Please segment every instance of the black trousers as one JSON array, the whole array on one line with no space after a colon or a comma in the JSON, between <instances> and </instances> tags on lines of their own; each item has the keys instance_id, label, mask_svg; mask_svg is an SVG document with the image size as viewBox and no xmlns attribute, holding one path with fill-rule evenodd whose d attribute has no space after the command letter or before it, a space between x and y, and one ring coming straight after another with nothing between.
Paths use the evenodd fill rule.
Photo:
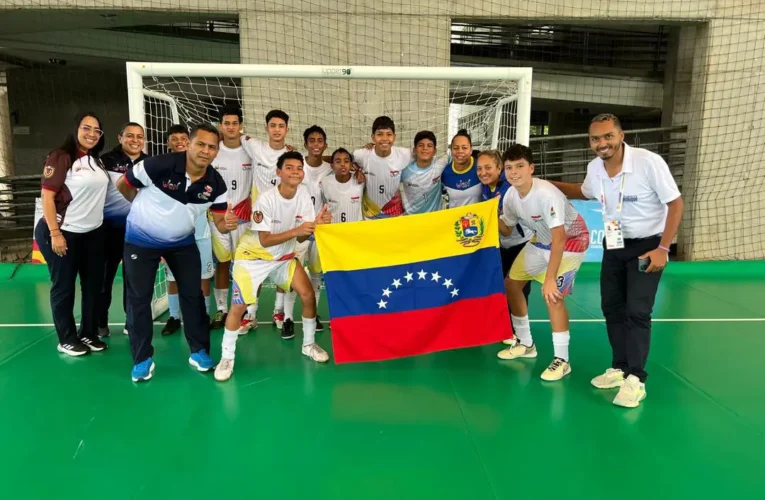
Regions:
<instances>
[{"instance_id":1,"label":"black trousers","mask_svg":"<svg viewBox=\"0 0 765 500\"><path fill-rule=\"evenodd\" d=\"M657 236L644 239L625 239L625 248L616 250L608 250L603 241L604 253L600 278L602 311L606 320L608 335L613 354L612 368L621 369L626 376L633 375L645 382L647 375L645 367L649 352L651 333L651 315L662 272L646 273L638 271L638 257L643 254L658 247L661 238Z\"/></svg>"},{"instance_id":2,"label":"black trousers","mask_svg":"<svg viewBox=\"0 0 765 500\"><path fill-rule=\"evenodd\" d=\"M503 277L506 278L513 263L526 244L527 243L522 244L507 248L500 247L500 251L502 266ZM528 305L528 298L530 294L531 282L527 282L523 289L523 292Z\"/></svg>"},{"instance_id":3,"label":"black trousers","mask_svg":"<svg viewBox=\"0 0 765 500\"><path fill-rule=\"evenodd\" d=\"M104 225L105 237L105 256L103 284L99 298L98 313L98 326L103 328L108 326L108 319L109 311L112 301L112 294L113 286L119 265L123 258L124 246L125 228L111 225L106 221ZM127 311L126 300L127 288L125 276L124 266L122 271L123 283L123 289L122 298L123 310Z\"/></svg>"},{"instance_id":4,"label":"black trousers","mask_svg":"<svg viewBox=\"0 0 765 500\"><path fill-rule=\"evenodd\" d=\"M60 256L52 251L50 231L45 220L41 218L35 229L35 239L46 261L51 279L50 302L54 323L60 344L73 344L83 337L97 339L97 306L103 278L104 252L104 226L86 233L62 232L67 244L66 255ZM78 332L74 318L75 288L76 281L78 274L80 278L81 296L81 324Z\"/></svg>"},{"instance_id":5,"label":"black trousers","mask_svg":"<svg viewBox=\"0 0 765 500\"><path fill-rule=\"evenodd\" d=\"M161 258L165 259L178 284L180 304L184 322L184 331L192 354L203 349L210 353L210 338L209 321L204 305L204 300L200 285L201 267L200 255L197 246L193 244L174 249L151 249L137 246L126 242L124 248L123 265L127 281L127 311L129 336L134 364L140 363L153 355L152 339L153 335L153 323L151 303L156 274Z\"/></svg>"}]
</instances>

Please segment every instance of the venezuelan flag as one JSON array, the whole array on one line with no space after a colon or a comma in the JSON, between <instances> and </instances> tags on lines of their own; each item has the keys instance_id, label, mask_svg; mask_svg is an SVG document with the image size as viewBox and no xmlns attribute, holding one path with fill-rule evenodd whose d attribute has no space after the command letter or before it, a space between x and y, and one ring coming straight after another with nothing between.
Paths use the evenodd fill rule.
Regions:
<instances>
[{"instance_id":1,"label":"venezuelan flag","mask_svg":"<svg viewBox=\"0 0 765 500\"><path fill-rule=\"evenodd\" d=\"M482 203L425 214L353 223L321 225L317 228L316 237L328 296L335 362L340 363L384 360L493 343L512 337L499 254L498 202L497 198Z\"/></svg>"}]
</instances>

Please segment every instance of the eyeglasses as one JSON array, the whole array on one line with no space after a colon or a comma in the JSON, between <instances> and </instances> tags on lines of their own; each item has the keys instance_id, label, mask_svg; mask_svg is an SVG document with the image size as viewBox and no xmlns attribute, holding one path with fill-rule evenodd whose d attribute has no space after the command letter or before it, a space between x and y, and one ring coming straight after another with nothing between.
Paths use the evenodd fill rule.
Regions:
<instances>
[{"instance_id":1,"label":"eyeglasses","mask_svg":"<svg viewBox=\"0 0 765 500\"><path fill-rule=\"evenodd\" d=\"M93 128L89 126L81 126L80 129L86 134L94 134L98 137L100 138L103 134L102 130L97 128Z\"/></svg>"}]
</instances>

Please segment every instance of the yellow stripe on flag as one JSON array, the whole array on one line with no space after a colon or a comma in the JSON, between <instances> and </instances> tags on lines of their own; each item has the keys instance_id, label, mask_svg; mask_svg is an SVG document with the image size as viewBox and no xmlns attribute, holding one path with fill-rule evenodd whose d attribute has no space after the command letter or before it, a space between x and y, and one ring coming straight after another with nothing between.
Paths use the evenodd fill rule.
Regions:
<instances>
[{"instance_id":1,"label":"yellow stripe on flag","mask_svg":"<svg viewBox=\"0 0 765 500\"><path fill-rule=\"evenodd\" d=\"M468 254L484 248L499 246L498 218L498 197L486 202L424 214L350 223L318 225L316 234L323 272L348 271L391 266Z\"/></svg>"}]
</instances>

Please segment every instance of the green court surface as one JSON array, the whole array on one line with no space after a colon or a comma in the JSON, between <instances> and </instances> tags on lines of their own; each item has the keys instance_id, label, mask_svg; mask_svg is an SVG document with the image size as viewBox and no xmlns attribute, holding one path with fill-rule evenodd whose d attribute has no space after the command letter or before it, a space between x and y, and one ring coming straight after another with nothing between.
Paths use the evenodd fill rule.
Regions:
<instances>
[{"instance_id":1,"label":"green court surface","mask_svg":"<svg viewBox=\"0 0 765 500\"><path fill-rule=\"evenodd\" d=\"M765 498L762 451L765 447L765 397L758 378L765 346L765 262L670 263L657 299L646 399L638 409L628 410L610 404L617 390L597 391L588 382L610 364L610 350L601 316L597 265L585 264L570 302L572 374L559 383L543 383L538 376L552 358L551 336L538 286L532 290L531 317L541 356L531 360L501 361L495 357L501 344L386 362L348 365L317 365L300 354L301 335L283 342L269 320L274 297L267 295L258 312L264 324L239 340L235 377L223 384L187 365L188 351L182 334L161 338L159 322L155 327L156 371L152 381L138 385L130 381L131 362L127 337L120 332L124 317L115 299L110 350L75 360L58 354L50 314L46 267L30 265L0 267L0 431L3 498L107 499L150 498L365 499L694 498ZM219 357L222 330L213 332L213 356ZM319 342L331 353L331 331L316 335Z\"/></svg>"}]
</instances>

